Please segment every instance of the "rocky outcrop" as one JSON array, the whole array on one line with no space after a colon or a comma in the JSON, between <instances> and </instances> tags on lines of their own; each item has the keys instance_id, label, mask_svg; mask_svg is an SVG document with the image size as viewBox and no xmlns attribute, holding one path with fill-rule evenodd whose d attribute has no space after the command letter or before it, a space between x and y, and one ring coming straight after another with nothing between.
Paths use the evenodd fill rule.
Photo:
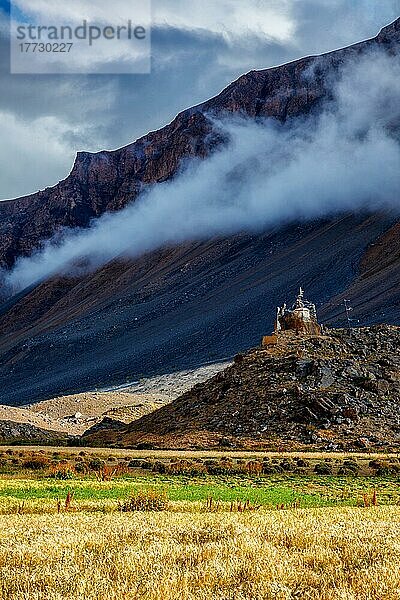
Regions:
<instances>
[{"instance_id":1,"label":"rocky outcrop","mask_svg":"<svg viewBox=\"0 0 400 600\"><path fill-rule=\"evenodd\" d=\"M225 140L214 129L208 115L220 115L226 113L241 113L253 118L270 116L283 121L287 119L305 115L316 109L322 98L329 98L330 88L327 84L345 59L376 47L383 47L390 52L399 45L399 19L382 30L376 38L319 57L309 57L272 69L250 72L231 84L216 97L179 114L172 123L158 131L150 133L124 148L111 152L105 151L93 154L85 152L78 153L73 169L68 177L55 186L21 198L0 203L0 266L10 267L19 255L28 255L44 241L64 227L86 227L91 220L107 211L115 211L135 200L140 192L148 185L167 180L175 175L185 159L192 157L204 157Z\"/></svg>"},{"instance_id":2,"label":"rocky outcrop","mask_svg":"<svg viewBox=\"0 0 400 600\"><path fill-rule=\"evenodd\" d=\"M95 424L84 433L84 437L89 437L98 434L99 432L108 431L106 432L114 431L112 432L124 431L126 428L126 423L109 417L104 417L100 422Z\"/></svg>"},{"instance_id":3,"label":"rocky outcrop","mask_svg":"<svg viewBox=\"0 0 400 600\"><path fill-rule=\"evenodd\" d=\"M398 446L400 439L400 420L398 415L400 402L400 327L378 326L355 329L350 333L346 330L331 330L322 336L312 337L286 332L278 334L278 343L268 348L258 348L237 356L233 365L206 382L198 385L168 405L134 422L114 437L105 431L90 439L99 443L103 434L108 443L117 441L120 445L151 444L157 447L182 447L215 446L227 444L238 447L283 448L296 449L309 447L323 449L377 448Z\"/></svg>"},{"instance_id":4,"label":"rocky outcrop","mask_svg":"<svg viewBox=\"0 0 400 600\"><path fill-rule=\"evenodd\" d=\"M67 444L67 440L71 440L73 436L68 436L64 434L57 432L42 429L27 423L20 423L4 420L0 420L0 443L4 444L21 443L26 443L63 445Z\"/></svg>"}]
</instances>

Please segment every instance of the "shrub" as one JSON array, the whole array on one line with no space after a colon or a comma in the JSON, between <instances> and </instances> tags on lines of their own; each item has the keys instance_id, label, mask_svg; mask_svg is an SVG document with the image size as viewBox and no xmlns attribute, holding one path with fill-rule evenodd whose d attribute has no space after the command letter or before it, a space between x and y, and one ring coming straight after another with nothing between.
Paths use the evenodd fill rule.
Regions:
<instances>
[{"instance_id":1,"label":"shrub","mask_svg":"<svg viewBox=\"0 0 400 600\"><path fill-rule=\"evenodd\" d=\"M394 462L390 459L376 459L369 462L369 466L376 471L376 476L395 475L400 472L400 465Z\"/></svg>"},{"instance_id":2,"label":"shrub","mask_svg":"<svg viewBox=\"0 0 400 600\"><path fill-rule=\"evenodd\" d=\"M14 471L13 470L8 460L4 458L0 458L0 473L2 474L6 474L11 473Z\"/></svg>"},{"instance_id":3,"label":"shrub","mask_svg":"<svg viewBox=\"0 0 400 600\"><path fill-rule=\"evenodd\" d=\"M264 458L263 461L263 468L262 470L263 474L268 475L275 474L277 471L277 465L272 463L269 458Z\"/></svg>"},{"instance_id":4,"label":"shrub","mask_svg":"<svg viewBox=\"0 0 400 600\"><path fill-rule=\"evenodd\" d=\"M125 463L120 462L118 465L112 466L114 465L105 465L96 472L96 476L99 481L108 481L112 479L117 476L125 475L129 470Z\"/></svg>"},{"instance_id":5,"label":"shrub","mask_svg":"<svg viewBox=\"0 0 400 600\"><path fill-rule=\"evenodd\" d=\"M276 474L283 473L283 469L280 464L272 462L270 463L264 463L263 466L263 473L268 475L271 474Z\"/></svg>"},{"instance_id":6,"label":"shrub","mask_svg":"<svg viewBox=\"0 0 400 600\"><path fill-rule=\"evenodd\" d=\"M152 471L162 474L195 476L201 475L212 471L208 471L207 466L201 462L194 460L179 460L173 459L168 463L157 461L152 464ZM218 464L213 462L212 464ZM131 461L131 463L135 461Z\"/></svg>"},{"instance_id":7,"label":"shrub","mask_svg":"<svg viewBox=\"0 0 400 600\"><path fill-rule=\"evenodd\" d=\"M346 459L348 460L344 460L342 464L339 468L338 473L340 475L355 475L358 473L359 467L358 463L353 459Z\"/></svg>"},{"instance_id":8,"label":"shrub","mask_svg":"<svg viewBox=\"0 0 400 600\"><path fill-rule=\"evenodd\" d=\"M50 462L48 458L41 456L37 456L39 457L33 457L25 461L24 461L22 466L27 469L34 470L39 470L47 468L49 466Z\"/></svg>"},{"instance_id":9,"label":"shrub","mask_svg":"<svg viewBox=\"0 0 400 600\"><path fill-rule=\"evenodd\" d=\"M373 469L377 469L380 468L381 464L381 461L377 460L378 459L374 459L369 462L369 467Z\"/></svg>"},{"instance_id":10,"label":"shrub","mask_svg":"<svg viewBox=\"0 0 400 600\"><path fill-rule=\"evenodd\" d=\"M332 473L332 466L329 464L325 462L320 462L322 463L317 463L314 468L314 472L317 474L322 475L331 475Z\"/></svg>"},{"instance_id":11,"label":"shrub","mask_svg":"<svg viewBox=\"0 0 400 600\"><path fill-rule=\"evenodd\" d=\"M207 459L204 461L204 465L208 468L207 469L211 467L211 468L218 462L214 459Z\"/></svg>"},{"instance_id":12,"label":"shrub","mask_svg":"<svg viewBox=\"0 0 400 600\"><path fill-rule=\"evenodd\" d=\"M238 468L240 468L250 475L260 475L263 471L263 463L259 461L253 460L255 461L250 461L245 464L244 466L238 465Z\"/></svg>"},{"instance_id":13,"label":"shrub","mask_svg":"<svg viewBox=\"0 0 400 600\"><path fill-rule=\"evenodd\" d=\"M296 465L293 460L289 458L286 458L281 461L280 466L281 467L283 471L292 471L295 469Z\"/></svg>"},{"instance_id":14,"label":"shrub","mask_svg":"<svg viewBox=\"0 0 400 600\"><path fill-rule=\"evenodd\" d=\"M131 459L128 464L128 467L133 468L140 468L146 470L152 470L153 468L153 463L149 461L141 459Z\"/></svg>"},{"instance_id":15,"label":"shrub","mask_svg":"<svg viewBox=\"0 0 400 600\"><path fill-rule=\"evenodd\" d=\"M118 505L121 512L150 511L165 511L168 507L168 500L166 494L157 490L143 490L137 492L123 503Z\"/></svg>"},{"instance_id":16,"label":"shrub","mask_svg":"<svg viewBox=\"0 0 400 600\"><path fill-rule=\"evenodd\" d=\"M208 473L215 475L228 475L244 473L248 472L246 465L234 463L230 458L224 458L217 461L206 461L203 466L207 468Z\"/></svg>"},{"instance_id":17,"label":"shrub","mask_svg":"<svg viewBox=\"0 0 400 600\"><path fill-rule=\"evenodd\" d=\"M310 472L306 469L308 468L300 467L298 467L294 469L294 474L301 475L306 475Z\"/></svg>"},{"instance_id":18,"label":"shrub","mask_svg":"<svg viewBox=\"0 0 400 600\"><path fill-rule=\"evenodd\" d=\"M51 477L57 480L69 480L74 478L75 474L73 470L68 468L61 468L52 472L50 476Z\"/></svg>"},{"instance_id":19,"label":"shrub","mask_svg":"<svg viewBox=\"0 0 400 600\"><path fill-rule=\"evenodd\" d=\"M160 461L156 461L153 465L151 470L160 474L164 474L167 473L167 465L164 463ZM129 463L130 465L132 464L130 463Z\"/></svg>"},{"instance_id":20,"label":"shrub","mask_svg":"<svg viewBox=\"0 0 400 600\"><path fill-rule=\"evenodd\" d=\"M305 459L299 457L294 459L296 462L297 466L302 468L309 467L310 465L309 461Z\"/></svg>"},{"instance_id":21,"label":"shrub","mask_svg":"<svg viewBox=\"0 0 400 600\"><path fill-rule=\"evenodd\" d=\"M98 471L102 469L105 465L105 461L99 458L93 458L88 462L88 466L91 471Z\"/></svg>"},{"instance_id":22,"label":"shrub","mask_svg":"<svg viewBox=\"0 0 400 600\"><path fill-rule=\"evenodd\" d=\"M83 461L76 463L74 468L76 473L81 474L87 474L89 470L88 465Z\"/></svg>"},{"instance_id":23,"label":"shrub","mask_svg":"<svg viewBox=\"0 0 400 600\"><path fill-rule=\"evenodd\" d=\"M376 472L376 475L379 476L396 475L399 473L400 469L399 465L393 464L388 463L390 462L382 461L382 463L380 463L379 467Z\"/></svg>"}]
</instances>

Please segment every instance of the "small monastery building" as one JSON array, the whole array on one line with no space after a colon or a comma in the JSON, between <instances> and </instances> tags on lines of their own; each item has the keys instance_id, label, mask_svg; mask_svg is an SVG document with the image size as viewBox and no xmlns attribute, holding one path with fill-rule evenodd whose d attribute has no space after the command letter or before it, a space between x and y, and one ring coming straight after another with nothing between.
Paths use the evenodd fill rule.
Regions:
<instances>
[{"instance_id":1,"label":"small monastery building","mask_svg":"<svg viewBox=\"0 0 400 600\"><path fill-rule=\"evenodd\" d=\"M278 335L286 331L293 331L299 334L315 336L321 335L321 327L318 323L316 309L315 305L304 298L304 290L300 288L299 293L294 303L291 308L287 308L286 302L282 307L278 307L277 310L274 331L273 335L264 337L262 344L264 346L276 343Z\"/></svg>"}]
</instances>

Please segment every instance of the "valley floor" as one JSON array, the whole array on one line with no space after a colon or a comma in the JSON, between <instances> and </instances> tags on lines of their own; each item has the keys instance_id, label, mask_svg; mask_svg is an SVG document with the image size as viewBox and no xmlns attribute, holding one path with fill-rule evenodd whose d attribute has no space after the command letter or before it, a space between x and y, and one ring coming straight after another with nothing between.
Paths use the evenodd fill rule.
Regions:
<instances>
[{"instance_id":1,"label":"valley floor","mask_svg":"<svg viewBox=\"0 0 400 600\"><path fill-rule=\"evenodd\" d=\"M400 461L397 455L305 453L268 453L165 452L77 448L30 448L13 446L0 448L0 600L99 600L295 600L392 600L400 598ZM255 467L262 464L262 472Z\"/></svg>"}]
</instances>

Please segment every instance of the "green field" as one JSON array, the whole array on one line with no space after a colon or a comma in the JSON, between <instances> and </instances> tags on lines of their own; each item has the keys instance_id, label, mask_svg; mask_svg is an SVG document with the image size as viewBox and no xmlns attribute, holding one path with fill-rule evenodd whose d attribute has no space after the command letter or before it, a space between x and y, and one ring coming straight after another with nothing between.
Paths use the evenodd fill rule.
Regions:
<instances>
[{"instance_id":1,"label":"green field","mask_svg":"<svg viewBox=\"0 0 400 600\"><path fill-rule=\"evenodd\" d=\"M18 478L4 478L0 480L0 513L6 514L23 510L23 512L52 512L56 510L57 499L63 500L69 492L74 494L71 510L108 511L117 510L118 500L122 502L137 491L156 490L165 493L171 504L171 508L182 509L182 503L187 504L187 510L193 510L203 504L211 497L214 502L227 503L248 500L251 504L275 510L277 505L283 505L288 508L295 503L302 508L333 506L363 506L364 495L371 496L375 490L379 504L400 504L400 479L396 477L377 478L283 475L265 476L251 479L225 476L207 476L200 479L177 476L172 478L160 475L150 476L141 476L126 476L107 481L98 481L90 477L56 481L46 476L30 478L25 476Z\"/></svg>"},{"instance_id":2,"label":"green field","mask_svg":"<svg viewBox=\"0 0 400 600\"><path fill-rule=\"evenodd\" d=\"M240 454L236 455L195 453L143 453L125 451L121 454L104 450L17 448L0 448L0 513L51 513L61 508L68 494L72 497L68 511L118 511L118 505L139 491L145 492L151 490L166 496L171 510L207 510L207 502L211 497L213 509L225 510L232 503L248 501L254 507L269 509L297 507L302 508L368 505L374 496L374 503L385 505L400 505L400 459L395 455L379 455L265 454Z\"/></svg>"}]
</instances>

